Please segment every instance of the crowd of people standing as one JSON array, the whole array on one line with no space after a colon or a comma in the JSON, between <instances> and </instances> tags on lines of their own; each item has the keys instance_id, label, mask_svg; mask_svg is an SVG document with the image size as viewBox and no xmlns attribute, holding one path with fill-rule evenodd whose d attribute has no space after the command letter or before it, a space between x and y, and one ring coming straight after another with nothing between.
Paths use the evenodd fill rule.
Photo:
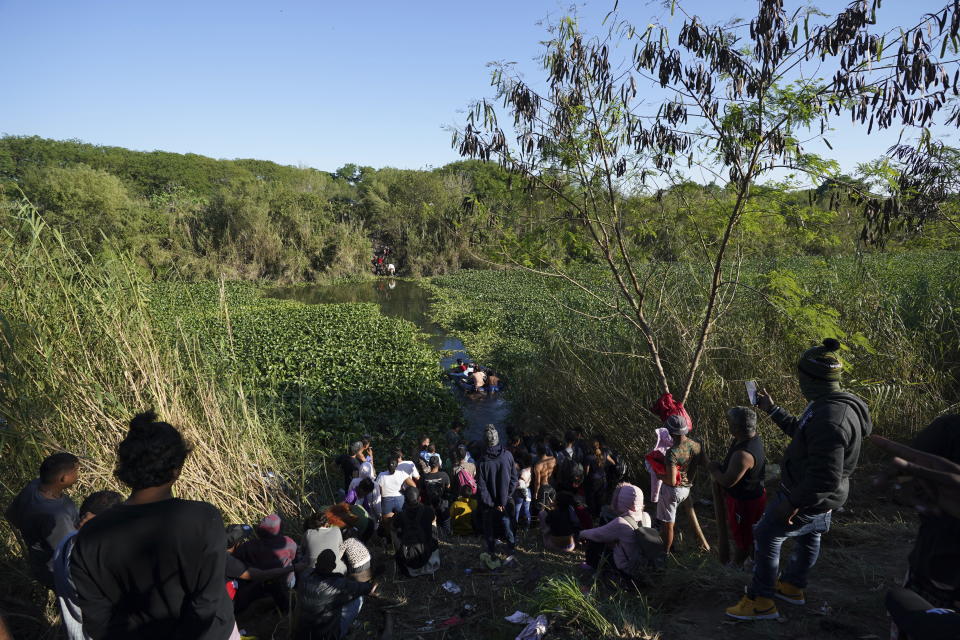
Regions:
<instances>
[{"instance_id":1,"label":"crowd of people standing","mask_svg":"<svg viewBox=\"0 0 960 640\"><path fill-rule=\"evenodd\" d=\"M336 500L305 518L299 542L284 534L285 524L278 514L266 514L256 525L226 524L211 503L174 498L173 489L191 449L178 430L149 412L135 416L117 449L115 475L130 491L126 498L112 491L95 491L77 508L67 493L81 472L77 456L58 452L43 460L37 477L15 497L4 515L22 539L26 561L35 580L56 594L69 638L240 638L235 618L257 600L268 599L283 613L295 605L297 638L346 638L367 597L377 593L378 575L370 549L379 544L394 558L397 574L412 578L436 574L441 568L441 540L455 541L457 536L481 536L485 548L478 560L491 570L518 564L517 549L535 526L543 550L563 554L583 550L582 574L622 589L642 589L664 569L666 555L675 551L674 527L679 507L688 500L697 474L715 480L724 490L728 526L736 548L734 564L752 567L752 578L740 601L726 610L726 616L747 621L778 618L777 601L803 606L809 579L834 510L844 505L864 441L871 437L872 423L865 401L839 388L842 365L835 340L802 353L796 374L808 407L797 417L775 403L767 391L759 392L755 407L733 407L725 414L732 441L721 462L711 461L695 435L689 413L666 395L652 407L661 418L641 476L648 485L648 501L622 456L601 437L572 429L559 438L548 433L501 432L490 424L478 439L468 442L459 421L439 440L423 436L408 453L391 448L378 473L371 437L355 441L336 462L343 476ZM960 578L960 416L944 416L922 431L913 448L872 436L879 447L895 455L895 475L916 477L921 523L904 588L891 590L886 603L900 638L957 638ZM765 446L757 431L759 410L790 438L776 483L767 482ZM794 552L781 571L780 549L792 537Z\"/></svg>"}]
</instances>

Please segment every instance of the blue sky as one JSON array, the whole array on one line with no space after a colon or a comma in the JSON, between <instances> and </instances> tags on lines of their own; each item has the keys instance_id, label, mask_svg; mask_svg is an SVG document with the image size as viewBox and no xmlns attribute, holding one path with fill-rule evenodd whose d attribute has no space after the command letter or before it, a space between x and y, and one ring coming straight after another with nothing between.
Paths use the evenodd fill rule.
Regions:
<instances>
[{"instance_id":1,"label":"blue sky","mask_svg":"<svg viewBox=\"0 0 960 640\"><path fill-rule=\"evenodd\" d=\"M464 123L464 108L474 99L489 95L489 60L511 60L535 78L534 59L546 34L542 19L564 15L571 4L546 0L463 2L391 2L372 0L365 3L302 1L259 2L207 0L153 2L26 0L0 0L0 71L4 80L4 97L0 104L0 133L70 139L139 149L197 153L219 158L256 158L332 170L347 163L408 168L436 167L457 159L446 126ZM822 146L810 149L836 158L846 167L877 157L895 140L896 134L866 136L850 127L840 126L830 137L834 153ZM733 0L722 2L695 0L684 5L711 20L751 14L755 1ZM886 24L906 24L943 3L925 2L887 2L882 15ZM667 15L659 2L620 2L621 13L638 25ZM583 25L597 25L614 3L590 1L576 5ZM817 5L828 11L845 6L844 2L824 1Z\"/></svg>"}]
</instances>

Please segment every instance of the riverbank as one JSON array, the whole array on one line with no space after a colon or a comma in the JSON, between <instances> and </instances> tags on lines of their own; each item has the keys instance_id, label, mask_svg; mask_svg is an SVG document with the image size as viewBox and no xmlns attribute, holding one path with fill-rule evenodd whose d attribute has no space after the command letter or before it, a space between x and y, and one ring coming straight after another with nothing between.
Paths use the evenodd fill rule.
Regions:
<instances>
[{"instance_id":1,"label":"riverbank","mask_svg":"<svg viewBox=\"0 0 960 640\"><path fill-rule=\"evenodd\" d=\"M377 545L370 545L375 565L381 573L379 596L366 599L354 637L387 640L442 637L452 640L512 640L522 628L503 619L518 610L533 614L546 613L551 623L546 640L589 640L623 638L638 640L682 640L693 637L715 640L801 640L886 638L890 626L883 607L884 592L902 579L916 521L886 497L871 494L863 483L857 484L843 513L837 513L831 531L824 536L821 558L812 572L808 603L803 606L779 605L782 620L739 624L724 617L723 610L737 601L750 578L749 573L720 565L715 554L698 550L682 518L679 524L682 539L665 572L639 593L625 593L588 581L577 565L584 560L582 553L558 554L543 550L537 530L531 530L520 540L517 567L488 572L478 558L484 547L479 537L458 537L440 542L441 568L433 578L397 578L393 560ZM286 637L288 621L277 617L266 600L238 620L241 626L261 639ZM712 509L701 508L700 521L710 540L716 539ZM589 609L596 610L611 627L602 629L590 623ZM566 579L590 591L584 595L579 589L558 591ZM443 585L451 580L463 591L451 595ZM863 468L857 475L867 477L873 470ZM445 626L453 617L463 621ZM393 633L386 633L389 619Z\"/></svg>"}]
</instances>

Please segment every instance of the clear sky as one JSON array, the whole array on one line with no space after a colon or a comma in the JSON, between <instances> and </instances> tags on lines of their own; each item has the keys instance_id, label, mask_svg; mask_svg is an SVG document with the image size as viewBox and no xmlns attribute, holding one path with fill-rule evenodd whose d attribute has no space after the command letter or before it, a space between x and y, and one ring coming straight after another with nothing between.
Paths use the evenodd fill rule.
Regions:
<instances>
[{"instance_id":1,"label":"clear sky","mask_svg":"<svg viewBox=\"0 0 960 640\"><path fill-rule=\"evenodd\" d=\"M438 166L457 159L444 126L462 124L466 107L473 99L490 95L488 61L511 60L537 78L534 60L546 35L542 20L566 14L571 4L554 0L416 1L333 2L321 0L166 0L162 2L77 0L0 0L0 75L4 80L0 109L0 133L66 139L138 149L196 153L219 158L256 158L332 170L349 162L377 167L420 168ZM819 145L811 150L839 159L845 168L879 156L897 135L867 135L841 125L831 137L834 153ZM750 15L757 5L754 0L692 0L683 5L711 20ZM944 3L931 0L907 1L885 2L883 17L887 24L907 24ZM622 15L640 25L666 13L660 2L620 0ZM576 6L584 27L598 26L614 1L589 0ZM823 0L817 5L828 12L845 6L846 2Z\"/></svg>"}]
</instances>

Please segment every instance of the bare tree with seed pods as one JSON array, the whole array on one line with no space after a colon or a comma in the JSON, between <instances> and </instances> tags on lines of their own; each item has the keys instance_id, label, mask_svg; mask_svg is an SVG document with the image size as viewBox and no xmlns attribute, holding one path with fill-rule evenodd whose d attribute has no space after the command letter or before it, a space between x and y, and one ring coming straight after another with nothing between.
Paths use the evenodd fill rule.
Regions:
<instances>
[{"instance_id":1,"label":"bare tree with seed pods","mask_svg":"<svg viewBox=\"0 0 960 640\"><path fill-rule=\"evenodd\" d=\"M463 157L497 162L517 177L525 188L552 203L550 214L532 213L519 232L489 233L498 226L493 213L471 215L497 259L573 285L639 333L659 388L686 403L696 388L700 366L711 354L711 337L740 289L736 237L754 185L774 172L787 170L818 182L840 176L837 164L807 151L812 140L825 142L830 125L850 120L866 133L901 126L916 144L896 146L889 153L901 163L900 188L881 197L849 187L865 208L864 241L878 241L896 223L917 226L934 214L951 190L938 170L939 146L932 142L931 127L960 125L958 104L960 3L950 1L940 11L917 16L915 26L876 30L880 1L857 0L832 18L808 6L789 13L781 0L759 0L756 15L749 20L711 26L671 2L684 23L675 36L659 23L636 28L615 9L605 19L602 36L587 37L573 17L552 26L541 60L546 77L543 88L522 78L509 63L494 64L492 78L497 101L478 100L469 111L466 125L454 133L453 143ZM724 186L733 197L718 203L725 218L718 234L701 233L702 264L690 267L690 277L702 288L702 301L680 333L680 346L668 347L662 339L666 323L679 321L658 314L663 272L634 239L669 226L670 211L659 220L639 218L629 207L631 195L653 197L686 180L695 171ZM586 239L595 260L607 267L613 295L598 291L557 259L536 251L537 230L549 225ZM716 499L718 520L723 521L721 501Z\"/></svg>"}]
</instances>

